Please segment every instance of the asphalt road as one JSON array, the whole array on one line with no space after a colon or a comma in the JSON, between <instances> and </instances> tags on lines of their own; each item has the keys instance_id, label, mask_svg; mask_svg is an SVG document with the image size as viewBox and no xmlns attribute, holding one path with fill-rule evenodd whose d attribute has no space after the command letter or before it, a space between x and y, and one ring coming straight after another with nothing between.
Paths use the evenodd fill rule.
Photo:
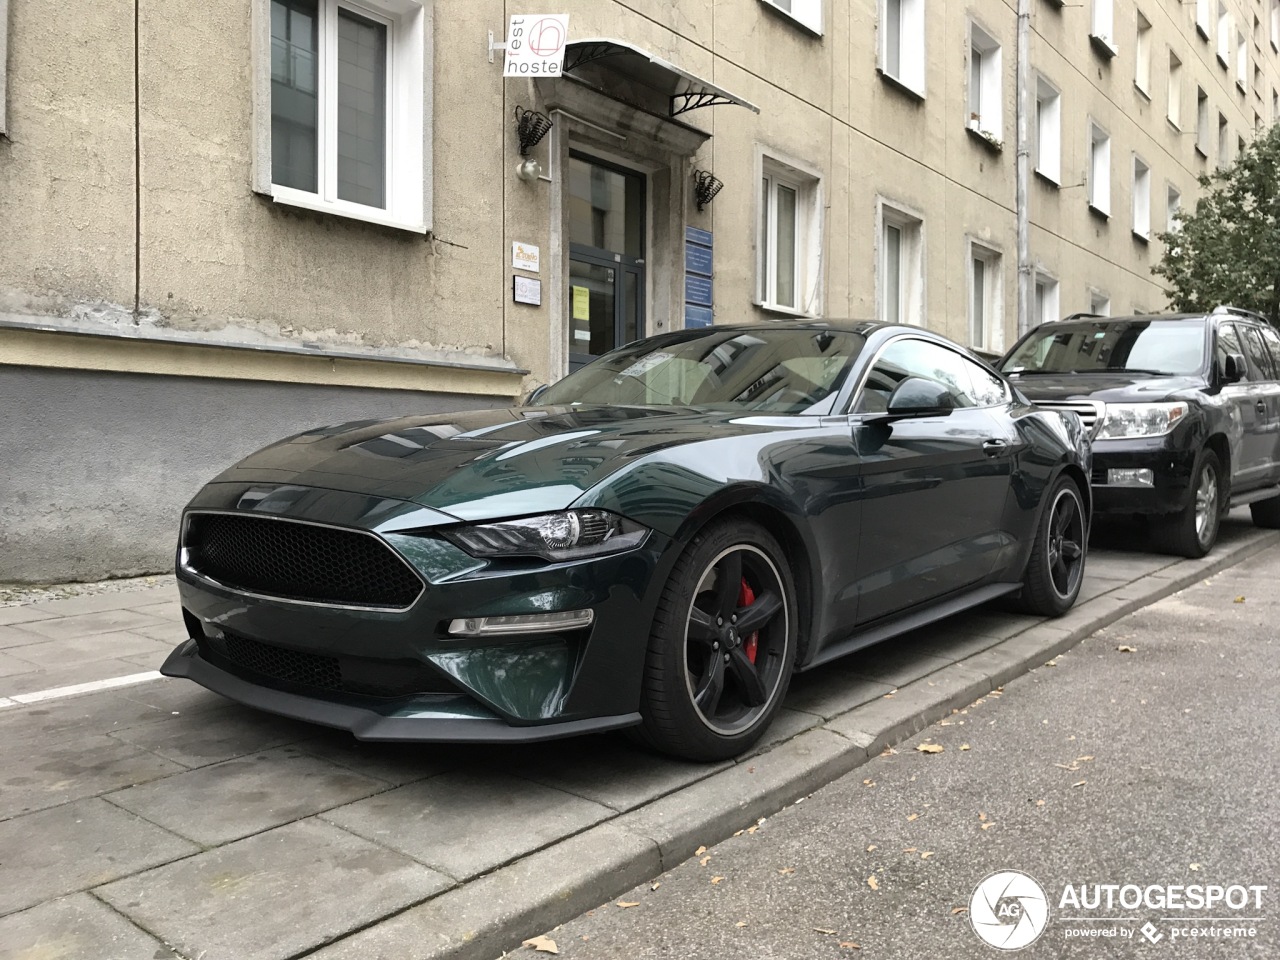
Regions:
<instances>
[{"instance_id":1,"label":"asphalt road","mask_svg":"<svg viewBox=\"0 0 1280 960\"><path fill-rule=\"evenodd\" d=\"M666 958L990 958L1006 954L978 940L966 910L977 884L995 871L1024 870L1045 889L1051 915L1041 937L1016 955L1023 957L1280 957L1280 858L1275 826L1280 820L1280 736L1276 736L1280 605L1280 547L1273 550L1118 622L1045 667L1040 668L761 824L691 859L658 879L547 934L570 960ZM1267 885L1243 910L1077 909L1060 905L1066 885ZM1225 927L1255 929L1253 939L1226 939L1205 931ZM940 753L918 752L920 744L941 745ZM1155 944L1140 933L1148 921Z\"/></svg>"}]
</instances>

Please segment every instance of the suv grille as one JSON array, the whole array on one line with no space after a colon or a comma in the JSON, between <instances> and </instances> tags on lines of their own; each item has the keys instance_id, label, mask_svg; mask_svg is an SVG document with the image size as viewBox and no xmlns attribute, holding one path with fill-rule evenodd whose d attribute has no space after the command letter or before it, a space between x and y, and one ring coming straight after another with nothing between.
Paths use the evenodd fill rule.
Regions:
<instances>
[{"instance_id":1,"label":"suv grille","mask_svg":"<svg viewBox=\"0 0 1280 960\"><path fill-rule=\"evenodd\" d=\"M1032 400L1036 405L1046 409L1064 412L1074 412L1078 414L1089 437L1093 438L1099 428L1102 417L1106 407L1102 402L1065 400Z\"/></svg>"},{"instance_id":2,"label":"suv grille","mask_svg":"<svg viewBox=\"0 0 1280 960\"><path fill-rule=\"evenodd\" d=\"M385 698L402 697L417 694L459 694L459 688L437 670L414 660L377 661L364 658L328 656L274 646L234 634L228 633L216 638L198 637L202 655L251 679L273 681L274 685Z\"/></svg>"},{"instance_id":3,"label":"suv grille","mask_svg":"<svg viewBox=\"0 0 1280 960\"><path fill-rule=\"evenodd\" d=\"M283 598L338 605L407 608L414 603L423 590L422 580L387 546L372 534L263 517L194 513L189 516L185 539L189 568L231 588Z\"/></svg>"}]
</instances>

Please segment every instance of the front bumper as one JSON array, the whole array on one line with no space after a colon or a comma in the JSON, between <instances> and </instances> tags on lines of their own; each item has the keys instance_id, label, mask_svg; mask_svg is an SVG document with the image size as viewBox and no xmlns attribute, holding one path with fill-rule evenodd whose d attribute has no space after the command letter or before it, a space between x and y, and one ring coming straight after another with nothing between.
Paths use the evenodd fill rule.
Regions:
<instances>
[{"instance_id":1,"label":"front bumper","mask_svg":"<svg viewBox=\"0 0 1280 960\"><path fill-rule=\"evenodd\" d=\"M1192 496L1191 482L1197 449L1187 445L1185 437L1175 431L1165 436L1137 439L1095 440L1093 446L1091 486L1094 491L1094 514L1157 515L1175 513L1185 509ZM1152 472L1154 483L1150 486L1115 485L1107 482L1108 471L1113 469L1146 469Z\"/></svg>"}]
</instances>

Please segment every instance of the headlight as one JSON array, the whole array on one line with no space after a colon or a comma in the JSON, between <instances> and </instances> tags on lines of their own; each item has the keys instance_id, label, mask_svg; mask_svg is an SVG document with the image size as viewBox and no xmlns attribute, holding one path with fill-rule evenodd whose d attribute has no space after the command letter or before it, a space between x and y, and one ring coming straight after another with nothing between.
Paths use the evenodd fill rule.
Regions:
<instances>
[{"instance_id":1,"label":"headlight","mask_svg":"<svg viewBox=\"0 0 1280 960\"><path fill-rule=\"evenodd\" d=\"M574 510L504 521L497 523L459 527L441 533L468 553L478 558L493 558L535 556L551 560L577 559L621 552L639 546L649 531L638 524L602 510Z\"/></svg>"},{"instance_id":2,"label":"headlight","mask_svg":"<svg viewBox=\"0 0 1280 960\"><path fill-rule=\"evenodd\" d=\"M1107 404L1104 419L1095 439L1137 438L1157 436L1168 433L1188 412L1188 405L1182 402L1162 403L1127 403Z\"/></svg>"}]
</instances>

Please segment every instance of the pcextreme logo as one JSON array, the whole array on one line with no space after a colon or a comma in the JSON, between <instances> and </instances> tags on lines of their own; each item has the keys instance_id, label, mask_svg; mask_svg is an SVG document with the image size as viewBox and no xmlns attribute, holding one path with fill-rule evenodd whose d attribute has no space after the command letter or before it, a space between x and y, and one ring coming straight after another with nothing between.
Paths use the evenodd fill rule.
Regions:
<instances>
[{"instance_id":1,"label":"pcextreme logo","mask_svg":"<svg viewBox=\"0 0 1280 960\"><path fill-rule=\"evenodd\" d=\"M1018 871L1006 870L991 874L978 884L970 900L969 919L976 934L986 943L999 949L1010 951L1022 949L1037 940L1045 930L1049 919L1048 899L1043 888L1034 878Z\"/></svg>"}]
</instances>

